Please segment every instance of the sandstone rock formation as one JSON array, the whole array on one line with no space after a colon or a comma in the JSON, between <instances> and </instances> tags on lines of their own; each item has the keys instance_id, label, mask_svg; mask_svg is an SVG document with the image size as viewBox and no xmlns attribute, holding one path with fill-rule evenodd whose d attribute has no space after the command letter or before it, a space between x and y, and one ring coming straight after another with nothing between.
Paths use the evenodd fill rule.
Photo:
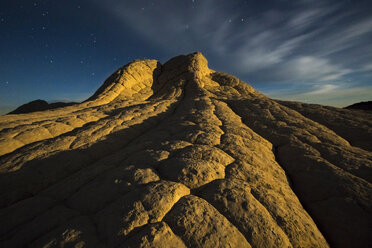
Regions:
<instances>
[{"instance_id":1,"label":"sandstone rock formation","mask_svg":"<svg viewBox=\"0 0 372 248\"><path fill-rule=\"evenodd\" d=\"M63 107L70 106L76 104L75 102L59 102L49 103L43 100L38 99L22 105L16 109L8 113L9 114L18 114L29 113L39 111L48 110Z\"/></svg>"},{"instance_id":2,"label":"sandstone rock formation","mask_svg":"<svg viewBox=\"0 0 372 248\"><path fill-rule=\"evenodd\" d=\"M352 109L361 110L372 111L372 101L368 101L364 102L359 102L345 107L345 109Z\"/></svg>"},{"instance_id":3,"label":"sandstone rock formation","mask_svg":"<svg viewBox=\"0 0 372 248\"><path fill-rule=\"evenodd\" d=\"M135 61L121 68L106 80L93 96L83 103L58 109L19 115L0 116L0 238L0 247L330 247L367 247L371 245L372 177L371 129L372 117L337 109L274 101L233 76L211 70L202 54L194 53L173 58L163 65L154 60Z\"/></svg>"}]
</instances>

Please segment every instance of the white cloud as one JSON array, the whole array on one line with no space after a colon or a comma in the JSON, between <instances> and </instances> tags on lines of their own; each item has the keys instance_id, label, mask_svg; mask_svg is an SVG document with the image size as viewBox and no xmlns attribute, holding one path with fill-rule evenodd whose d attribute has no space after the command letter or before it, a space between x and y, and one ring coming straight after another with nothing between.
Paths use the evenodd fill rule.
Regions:
<instances>
[{"instance_id":1,"label":"white cloud","mask_svg":"<svg viewBox=\"0 0 372 248\"><path fill-rule=\"evenodd\" d=\"M320 19L337 10L339 6L340 5L328 6L325 5L321 6L310 7L314 3L306 3L304 4L308 7L303 9L306 9L292 15L288 22L288 27L297 30L302 30L314 24Z\"/></svg>"},{"instance_id":2,"label":"white cloud","mask_svg":"<svg viewBox=\"0 0 372 248\"><path fill-rule=\"evenodd\" d=\"M312 81L316 80L321 81L326 81L338 79L351 71L348 69L344 69L331 63L326 59L309 56L301 56L303 57L296 58L289 61L286 66L287 71L285 72L293 76L293 78L299 80Z\"/></svg>"},{"instance_id":3,"label":"white cloud","mask_svg":"<svg viewBox=\"0 0 372 248\"><path fill-rule=\"evenodd\" d=\"M110 0L98 3L112 13L125 25L131 28L152 43L155 43L164 50L172 52L191 52L197 50L206 52L214 57L218 67L236 74L241 77L252 77L261 81L272 82L306 82L316 84L322 82L329 82L342 79L356 70L353 65L360 63L357 56L353 58L354 64L349 63L347 59L341 60L332 56L358 45L358 39L370 33L372 29L372 18L359 18L352 22L345 22L346 19L355 14L355 10L345 11L340 11L343 3L331 4L325 1L299 1L292 5L293 8L285 11L268 9L262 12L247 13L243 23L241 18L231 5L211 0L197 1L194 8L182 7L180 1L158 2L162 7L144 11L140 8L144 1L118 1Z\"/></svg>"},{"instance_id":4,"label":"white cloud","mask_svg":"<svg viewBox=\"0 0 372 248\"><path fill-rule=\"evenodd\" d=\"M312 95L321 95L328 94L332 93L340 87L338 85L330 84L319 85L314 91L311 91L305 94Z\"/></svg>"},{"instance_id":5,"label":"white cloud","mask_svg":"<svg viewBox=\"0 0 372 248\"><path fill-rule=\"evenodd\" d=\"M360 71L364 71L369 72L371 71L372 73L372 63L368 64L365 65L361 67L363 68L360 68Z\"/></svg>"}]
</instances>

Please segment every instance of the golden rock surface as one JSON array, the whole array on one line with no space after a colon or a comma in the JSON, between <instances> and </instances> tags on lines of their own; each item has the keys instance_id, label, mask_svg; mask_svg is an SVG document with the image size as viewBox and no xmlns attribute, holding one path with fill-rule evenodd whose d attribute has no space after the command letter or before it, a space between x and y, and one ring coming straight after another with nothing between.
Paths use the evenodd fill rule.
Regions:
<instances>
[{"instance_id":1,"label":"golden rock surface","mask_svg":"<svg viewBox=\"0 0 372 248\"><path fill-rule=\"evenodd\" d=\"M121 68L108 78L92 97L80 104L51 110L0 117L0 247L263 247L367 247L371 245L372 221L372 115L362 112L298 103L275 101L263 95L235 77L209 69L207 61L200 52L173 58L163 65L154 60L135 61Z\"/></svg>"}]
</instances>

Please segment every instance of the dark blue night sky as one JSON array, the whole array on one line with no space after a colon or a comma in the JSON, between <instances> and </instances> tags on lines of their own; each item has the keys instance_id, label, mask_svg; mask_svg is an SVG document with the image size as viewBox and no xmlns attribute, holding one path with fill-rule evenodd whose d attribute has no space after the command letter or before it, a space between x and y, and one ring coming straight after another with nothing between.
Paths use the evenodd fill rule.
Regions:
<instances>
[{"instance_id":1,"label":"dark blue night sky","mask_svg":"<svg viewBox=\"0 0 372 248\"><path fill-rule=\"evenodd\" d=\"M37 99L52 101L82 101L89 97L111 73L121 66L135 59L152 58L163 62L176 55L200 51L206 56L212 69L231 73L271 97L337 106L342 106L361 101L372 100L372 1L291 1L287 0L265 1L239 1L217 0L121 1L113 0L45 1L1 0L0 8L0 113L3 114L26 102Z\"/></svg>"}]
</instances>

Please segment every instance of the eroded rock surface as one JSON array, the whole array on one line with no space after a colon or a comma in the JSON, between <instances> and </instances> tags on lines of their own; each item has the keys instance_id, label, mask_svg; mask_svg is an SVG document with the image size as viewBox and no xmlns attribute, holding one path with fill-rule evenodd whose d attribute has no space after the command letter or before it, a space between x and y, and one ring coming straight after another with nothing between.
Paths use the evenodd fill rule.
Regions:
<instances>
[{"instance_id":1,"label":"eroded rock surface","mask_svg":"<svg viewBox=\"0 0 372 248\"><path fill-rule=\"evenodd\" d=\"M305 105L271 100L233 76L211 70L202 54L194 53L173 58L163 65L154 60L135 61L121 68L106 80L93 96L83 103L62 108L33 113L0 117L0 238L0 247L269 247L368 247L371 243L372 180L371 125L372 119L369 115L353 117L345 110Z\"/></svg>"}]
</instances>

